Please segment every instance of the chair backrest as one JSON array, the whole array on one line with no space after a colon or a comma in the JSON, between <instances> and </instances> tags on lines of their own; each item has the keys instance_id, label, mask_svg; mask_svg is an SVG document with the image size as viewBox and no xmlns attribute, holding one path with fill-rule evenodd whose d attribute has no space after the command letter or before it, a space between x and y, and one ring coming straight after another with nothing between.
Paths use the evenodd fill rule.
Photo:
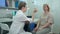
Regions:
<instances>
[{"instance_id":1,"label":"chair backrest","mask_svg":"<svg viewBox=\"0 0 60 34\"><path fill-rule=\"evenodd\" d=\"M4 24L0 23L1 29L9 31L9 26L6 24Z\"/></svg>"},{"instance_id":2,"label":"chair backrest","mask_svg":"<svg viewBox=\"0 0 60 34\"><path fill-rule=\"evenodd\" d=\"M54 24L52 24L51 27L51 32L53 32L53 28Z\"/></svg>"},{"instance_id":3,"label":"chair backrest","mask_svg":"<svg viewBox=\"0 0 60 34\"><path fill-rule=\"evenodd\" d=\"M54 24L52 24L51 27L51 32L47 33L49 34L53 34L54 32L53 33L53 28Z\"/></svg>"}]
</instances>

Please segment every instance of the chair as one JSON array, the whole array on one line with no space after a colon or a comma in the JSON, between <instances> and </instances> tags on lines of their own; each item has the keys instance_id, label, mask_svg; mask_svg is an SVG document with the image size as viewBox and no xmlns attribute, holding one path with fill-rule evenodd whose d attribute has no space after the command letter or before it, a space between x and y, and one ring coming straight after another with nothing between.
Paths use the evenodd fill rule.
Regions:
<instances>
[{"instance_id":1,"label":"chair","mask_svg":"<svg viewBox=\"0 0 60 34\"><path fill-rule=\"evenodd\" d=\"M49 34L53 34L53 28L54 24L52 24L51 28L51 32L47 33Z\"/></svg>"},{"instance_id":2,"label":"chair","mask_svg":"<svg viewBox=\"0 0 60 34\"><path fill-rule=\"evenodd\" d=\"M9 31L9 28L7 24L4 24L0 23L1 30L1 34L3 34L3 30Z\"/></svg>"},{"instance_id":3,"label":"chair","mask_svg":"<svg viewBox=\"0 0 60 34\"><path fill-rule=\"evenodd\" d=\"M33 34L29 32L22 32L24 33L19 33L22 34Z\"/></svg>"}]
</instances>

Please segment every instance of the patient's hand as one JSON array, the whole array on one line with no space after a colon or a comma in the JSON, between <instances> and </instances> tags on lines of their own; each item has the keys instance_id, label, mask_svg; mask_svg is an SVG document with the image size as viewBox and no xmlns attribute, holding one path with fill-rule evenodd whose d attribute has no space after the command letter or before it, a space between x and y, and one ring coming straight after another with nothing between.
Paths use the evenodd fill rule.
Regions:
<instances>
[{"instance_id":1,"label":"patient's hand","mask_svg":"<svg viewBox=\"0 0 60 34\"><path fill-rule=\"evenodd\" d=\"M37 27L33 30L36 31L38 30L38 27Z\"/></svg>"}]
</instances>

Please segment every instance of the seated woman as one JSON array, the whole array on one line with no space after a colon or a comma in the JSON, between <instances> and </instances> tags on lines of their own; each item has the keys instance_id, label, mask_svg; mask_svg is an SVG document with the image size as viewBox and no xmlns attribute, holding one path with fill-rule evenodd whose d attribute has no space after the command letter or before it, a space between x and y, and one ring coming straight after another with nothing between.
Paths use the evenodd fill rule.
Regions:
<instances>
[{"instance_id":1,"label":"seated woman","mask_svg":"<svg viewBox=\"0 0 60 34\"><path fill-rule=\"evenodd\" d=\"M48 4L44 4L43 7L44 12L41 16L35 29L33 30L37 33L35 34L46 34L50 32L51 30L51 26L54 22L53 16L50 12L50 8L49 8Z\"/></svg>"}]
</instances>

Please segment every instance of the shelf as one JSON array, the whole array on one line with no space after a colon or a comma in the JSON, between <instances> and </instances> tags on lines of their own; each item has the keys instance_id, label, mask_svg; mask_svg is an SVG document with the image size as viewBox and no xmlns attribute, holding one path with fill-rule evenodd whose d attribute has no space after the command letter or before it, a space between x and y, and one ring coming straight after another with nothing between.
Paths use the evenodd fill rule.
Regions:
<instances>
[{"instance_id":1,"label":"shelf","mask_svg":"<svg viewBox=\"0 0 60 34\"><path fill-rule=\"evenodd\" d=\"M4 9L15 10L19 10L17 8L13 8L7 7L0 7L0 9Z\"/></svg>"}]
</instances>

